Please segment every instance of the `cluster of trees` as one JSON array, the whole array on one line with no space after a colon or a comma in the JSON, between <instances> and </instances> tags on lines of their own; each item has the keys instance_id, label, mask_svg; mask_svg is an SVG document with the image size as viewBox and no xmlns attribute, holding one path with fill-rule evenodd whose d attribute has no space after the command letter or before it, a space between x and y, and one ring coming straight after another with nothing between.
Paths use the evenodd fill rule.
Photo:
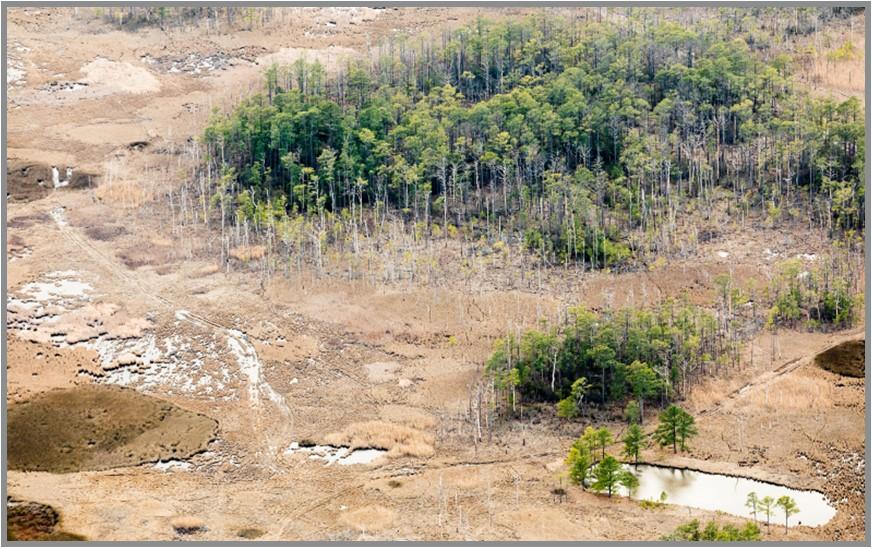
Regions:
<instances>
[{"instance_id":1,"label":"cluster of trees","mask_svg":"<svg viewBox=\"0 0 872 548\"><path fill-rule=\"evenodd\" d=\"M722 542L761 541L761 531L755 522L746 522L744 526L739 528L731 524L726 524L719 526L715 521L709 521L703 529L698 520L695 519L680 526L672 534L662 537L664 541Z\"/></svg>"},{"instance_id":2,"label":"cluster of trees","mask_svg":"<svg viewBox=\"0 0 872 548\"><path fill-rule=\"evenodd\" d=\"M317 219L322 230L342 222L350 233L331 233L326 239L355 239L360 231L375 231L387 215L400 217L424 237L449 238L464 226L479 236L516 238L550 263L573 263L584 268L629 266L649 252L669 252L680 216L710 209L718 188L730 190L739 209L757 208L784 216L798 203L802 218L834 231L863 229L863 113L856 98L842 102L809 97L791 86L791 62L754 40L748 17L735 18L728 24L716 17L694 25L680 25L642 9L617 22L547 16L501 22L479 21L443 35L442 41L391 41L368 63L354 62L332 77L318 63L269 68L264 93L251 97L229 113L216 113L202 137L207 151L206 187L228 199L228 207L221 207L222 223L247 223L271 232L286 217Z\"/></svg>"},{"instance_id":3,"label":"cluster of trees","mask_svg":"<svg viewBox=\"0 0 872 548\"><path fill-rule=\"evenodd\" d=\"M810 329L840 329L852 326L856 320L862 299L856 284L860 276L855 272L850 263L835 256L825 258L822 264L810 270L805 270L801 262L797 259L788 260L780 265L779 272L772 284L771 291L773 303L769 313L768 324L773 325L782 325L794 328L803 327Z\"/></svg>"},{"instance_id":4,"label":"cluster of trees","mask_svg":"<svg viewBox=\"0 0 872 548\"><path fill-rule=\"evenodd\" d=\"M626 410L628 419L643 421L645 402L654 401L663 405L687 392L690 385L700 379L706 370L713 370L737 354L731 350L735 343L723 324L712 314L698 307L667 301L653 311L626 309L597 313L581 308L569 308L566 323L547 332L531 330L519 337L509 336L497 341L485 369L496 385L505 411L515 410L519 401L538 402L557 402L558 415L571 418L585 414L590 403L630 402Z\"/></svg>"},{"instance_id":5,"label":"cluster of trees","mask_svg":"<svg viewBox=\"0 0 872 548\"><path fill-rule=\"evenodd\" d=\"M698 434L695 424L695 420L691 415L681 408L675 405L671 405L659 414L659 424L654 433L654 437L661 447L663 447L671 445L675 454L678 450L687 451L687 441Z\"/></svg>"},{"instance_id":6,"label":"cluster of trees","mask_svg":"<svg viewBox=\"0 0 872 548\"><path fill-rule=\"evenodd\" d=\"M570 481L583 489L588 488L597 492L606 492L610 497L619 487L623 487L631 491L638 486L638 480L632 472L625 470L620 462L613 456L606 454L605 448L613 442L613 438L609 430L604 427L596 429L589 426L579 438L572 445L565 461L568 467Z\"/></svg>"},{"instance_id":7,"label":"cluster of trees","mask_svg":"<svg viewBox=\"0 0 872 548\"><path fill-rule=\"evenodd\" d=\"M623 487L630 491L638 487L638 479L629 471L624 469L619 461L613 456L606 454L606 447L615 441L610 431L606 427L594 428L589 425L571 447L565 461L568 467L569 478L574 484L600 492L606 491L610 496L617 487ZM660 422L652 437L661 447L672 446L674 451L687 449L686 441L697 434L694 418L682 409L674 405L670 406L660 414ZM638 423L632 422L622 439L623 445L622 453L625 458L632 459L634 465L638 463L640 452L644 445L645 435Z\"/></svg>"},{"instance_id":8,"label":"cluster of trees","mask_svg":"<svg viewBox=\"0 0 872 548\"><path fill-rule=\"evenodd\" d=\"M769 530L771 515L776 509L780 509L783 514L785 522L785 534L788 530L789 518L800 511L799 507L792 497L785 495L775 499L768 495L761 498L755 492L751 492L747 495L746 504L756 523L758 513L765 515L766 521L767 531Z\"/></svg>"}]
</instances>

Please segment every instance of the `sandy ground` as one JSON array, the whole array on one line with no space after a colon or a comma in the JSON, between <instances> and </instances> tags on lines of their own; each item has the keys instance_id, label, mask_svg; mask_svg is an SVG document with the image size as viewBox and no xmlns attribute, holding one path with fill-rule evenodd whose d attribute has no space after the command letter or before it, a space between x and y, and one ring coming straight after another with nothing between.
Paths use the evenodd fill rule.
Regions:
<instances>
[{"instance_id":1,"label":"sandy ground","mask_svg":"<svg viewBox=\"0 0 872 548\"><path fill-rule=\"evenodd\" d=\"M227 105L252 92L269 60L319 59L330 67L394 32L434 31L476 16L479 10L290 10L268 28L223 34L213 29L142 29L134 35L60 9L10 10L8 41L17 78L9 87L9 164L71 167L94 177L89 185L46 192L38 199L8 204L8 293L26 308L10 315L7 375L10 401L27 400L46 390L96 382L125 386L219 421L218 435L205 452L172 466L145 465L61 474L9 471L7 488L15 498L48 504L60 511L65 529L95 540L169 540L181 534L172 524L192 516L203 525L185 539L231 539L257 529L261 539L656 539L692 518L741 522L737 518L671 505L651 511L630 500L594 495L569 486L566 500L557 500L550 491L565 484L560 462L584 423L559 424L545 412L500 427L491 443L473 446L464 414L471 389L496 337L558 317L569 303L618 306L689 294L693 301L711 303L717 275L730 271L740 281L767 279L776 258L818 253L823 243L814 235L735 225L689 257L652 270L627 274L555 272L508 289L458 283L371 285L339 278L277 278L265 284L251 271L222 272L173 233L158 199L179 170L178 154L199 131L213 107ZM863 336L860 328L847 333L761 335L746 351L741 368L696 388L686 404L698 417L700 436L682 458L650 448L643 459L823 490L836 504L837 516L825 527L773 528L770 539L860 539L864 536L864 383L816 368L812 357L840 341ZM377 435L389 453L367 465L330 465L287 450L292 443L346 443L363 447Z\"/></svg>"}]
</instances>

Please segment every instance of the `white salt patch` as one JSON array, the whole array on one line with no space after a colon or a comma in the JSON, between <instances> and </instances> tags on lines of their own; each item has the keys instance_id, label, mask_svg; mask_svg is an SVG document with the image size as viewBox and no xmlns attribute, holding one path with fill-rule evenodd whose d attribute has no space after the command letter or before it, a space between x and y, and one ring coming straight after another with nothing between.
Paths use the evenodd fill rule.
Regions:
<instances>
[{"instance_id":1,"label":"white salt patch","mask_svg":"<svg viewBox=\"0 0 872 548\"><path fill-rule=\"evenodd\" d=\"M252 344L248 341L247 337L243 332L233 329L226 329L228 346L235 356L241 371L248 381L249 387L249 398L252 405L257 405L259 401L259 396L261 392L271 401L287 416L291 414L283 396L274 390L263 376L262 365Z\"/></svg>"},{"instance_id":2,"label":"white salt patch","mask_svg":"<svg viewBox=\"0 0 872 548\"><path fill-rule=\"evenodd\" d=\"M386 453L386 450L376 449L359 449L352 452L338 461L339 465L370 464Z\"/></svg>"},{"instance_id":3,"label":"white salt patch","mask_svg":"<svg viewBox=\"0 0 872 548\"><path fill-rule=\"evenodd\" d=\"M237 330L228 330L228 346L235 356L241 372L248 380L249 399L252 405L256 405L259 401L260 363L252 346L243 343L244 334Z\"/></svg>"},{"instance_id":4,"label":"white salt patch","mask_svg":"<svg viewBox=\"0 0 872 548\"><path fill-rule=\"evenodd\" d=\"M22 67L16 66L12 60L9 60L7 64L7 84L13 84L23 80L26 73Z\"/></svg>"},{"instance_id":5,"label":"white salt patch","mask_svg":"<svg viewBox=\"0 0 872 548\"><path fill-rule=\"evenodd\" d=\"M192 469L192 464L188 462L176 459L171 459L166 461L159 461L155 463L153 467L158 470L165 472L175 470L184 470L186 471Z\"/></svg>"},{"instance_id":6,"label":"white salt patch","mask_svg":"<svg viewBox=\"0 0 872 548\"><path fill-rule=\"evenodd\" d=\"M54 300L57 298L68 298L75 297L81 300L87 300L89 297L85 294L93 290L91 285L85 282L65 279L52 282L32 282L27 284L22 288L22 292L28 295L33 299L40 302L46 302Z\"/></svg>"},{"instance_id":7,"label":"white salt patch","mask_svg":"<svg viewBox=\"0 0 872 548\"><path fill-rule=\"evenodd\" d=\"M68 226L68 223L66 219L64 207L58 207L53 209L50 213L50 215L57 225L62 228Z\"/></svg>"},{"instance_id":8,"label":"white salt patch","mask_svg":"<svg viewBox=\"0 0 872 548\"><path fill-rule=\"evenodd\" d=\"M352 451L350 448L342 446L323 445L319 445L304 447L300 447L297 442L293 442L285 451L285 454L289 455L297 453L308 454L308 459L324 462L326 467L336 463L343 465L367 464L371 463L386 453L386 451L381 449L360 449Z\"/></svg>"}]
</instances>

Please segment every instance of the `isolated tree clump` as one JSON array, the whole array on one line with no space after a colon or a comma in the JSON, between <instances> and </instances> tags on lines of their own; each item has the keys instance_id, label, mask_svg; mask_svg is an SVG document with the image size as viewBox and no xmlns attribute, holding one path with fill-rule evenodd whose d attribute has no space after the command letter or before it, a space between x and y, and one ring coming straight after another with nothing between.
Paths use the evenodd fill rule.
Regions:
<instances>
[{"instance_id":1,"label":"isolated tree clump","mask_svg":"<svg viewBox=\"0 0 872 548\"><path fill-rule=\"evenodd\" d=\"M626 458L631 458L634 464L638 464L639 456L643 444L644 436L642 429L638 424L631 424L628 428L626 433L623 438L624 445L623 454Z\"/></svg>"},{"instance_id":2,"label":"isolated tree clump","mask_svg":"<svg viewBox=\"0 0 872 548\"><path fill-rule=\"evenodd\" d=\"M676 405L672 404L660 413L658 426L654 433L654 438L661 447L672 446L674 452L687 450L687 441L698 434L694 418L688 413Z\"/></svg>"}]
</instances>

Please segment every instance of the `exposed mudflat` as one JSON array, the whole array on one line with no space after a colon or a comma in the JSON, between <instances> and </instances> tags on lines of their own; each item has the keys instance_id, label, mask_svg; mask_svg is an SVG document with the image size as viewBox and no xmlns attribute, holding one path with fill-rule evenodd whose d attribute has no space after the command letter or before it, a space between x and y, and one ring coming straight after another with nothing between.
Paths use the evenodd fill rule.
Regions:
<instances>
[{"instance_id":1,"label":"exposed mudflat","mask_svg":"<svg viewBox=\"0 0 872 548\"><path fill-rule=\"evenodd\" d=\"M80 386L75 388L54 390L42 393L27 401L10 406L8 416L8 464L11 469L29 471L67 472L105 469L173 458L185 458L203 450L217 432L217 422L203 415L188 411L168 402L127 389L111 386Z\"/></svg>"}]
</instances>

